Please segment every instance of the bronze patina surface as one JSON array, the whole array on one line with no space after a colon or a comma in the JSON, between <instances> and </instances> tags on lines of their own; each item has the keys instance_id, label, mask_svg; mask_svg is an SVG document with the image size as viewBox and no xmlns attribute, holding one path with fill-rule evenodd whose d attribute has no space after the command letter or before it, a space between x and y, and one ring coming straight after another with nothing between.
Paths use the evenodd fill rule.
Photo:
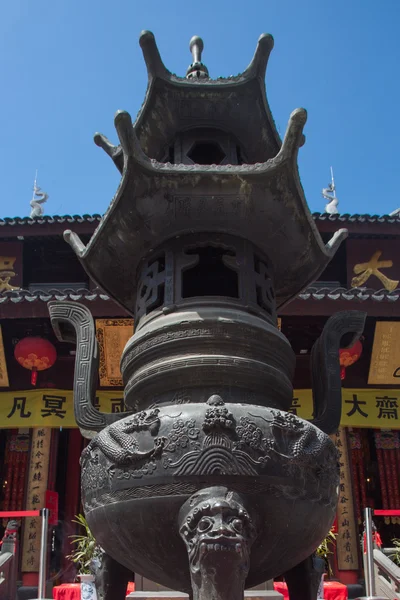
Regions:
<instances>
[{"instance_id":1,"label":"bronze patina surface","mask_svg":"<svg viewBox=\"0 0 400 600\"><path fill-rule=\"evenodd\" d=\"M192 62L184 79L173 75L163 65L152 33L143 31L140 40L150 78L144 104L134 124L127 112L119 111L114 119L120 143L115 146L98 133L94 140L110 155L122 176L117 193L87 247L71 230L64 233L91 278L135 318L135 332L122 353L121 368L127 413L103 415L94 406L97 385L98 351L91 311L75 302L50 302L49 311L58 338L77 343L74 391L75 418L83 434L92 439L82 455L82 495L87 521L105 553L101 589L104 598L116 600L123 578L133 571L173 589L190 592L195 599L241 600L243 590L287 571L291 598L314 600L310 557L329 529L336 513L338 478L337 452L329 437L339 426L341 406L339 347L352 344L363 331L364 313L342 312L330 317L312 352L314 419L309 423L290 413L295 356L288 340L277 328L277 310L319 276L348 232L340 229L325 246L309 212L297 171L297 153L304 140L305 110L293 111L283 142L279 138L266 99L264 77L273 41L270 35L261 36L252 62L242 75L214 80L201 60L203 41L197 37L191 39Z\"/></svg>"}]
</instances>

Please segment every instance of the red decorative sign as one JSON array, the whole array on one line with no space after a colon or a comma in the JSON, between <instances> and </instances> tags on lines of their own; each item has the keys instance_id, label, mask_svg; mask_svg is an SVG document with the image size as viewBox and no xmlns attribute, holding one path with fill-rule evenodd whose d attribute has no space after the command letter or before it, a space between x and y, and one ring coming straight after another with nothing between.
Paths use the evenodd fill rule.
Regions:
<instances>
[{"instance_id":1,"label":"red decorative sign","mask_svg":"<svg viewBox=\"0 0 400 600\"><path fill-rule=\"evenodd\" d=\"M45 507L49 509L49 525L58 525L58 493L54 491L46 490L45 499Z\"/></svg>"}]
</instances>

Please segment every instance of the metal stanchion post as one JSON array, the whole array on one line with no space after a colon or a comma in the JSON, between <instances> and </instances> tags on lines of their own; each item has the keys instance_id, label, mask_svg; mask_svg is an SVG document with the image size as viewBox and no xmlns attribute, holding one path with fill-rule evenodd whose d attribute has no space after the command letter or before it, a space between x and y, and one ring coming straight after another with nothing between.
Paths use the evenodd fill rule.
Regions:
<instances>
[{"instance_id":1,"label":"metal stanchion post","mask_svg":"<svg viewBox=\"0 0 400 600\"><path fill-rule=\"evenodd\" d=\"M40 511L42 518L41 539L40 554L39 573L38 596L38 600L44 600L46 596L47 553L48 522L49 520L49 508L45 508Z\"/></svg>"},{"instance_id":2,"label":"metal stanchion post","mask_svg":"<svg viewBox=\"0 0 400 600\"><path fill-rule=\"evenodd\" d=\"M374 566L373 551L373 543L372 520L372 508L365 508L364 515L365 513L366 550L366 593L367 597L372 597L376 595L375 582Z\"/></svg>"},{"instance_id":3,"label":"metal stanchion post","mask_svg":"<svg viewBox=\"0 0 400 600\"><path fill-rule=\"evenodd\" d=\"M366 596L357 598L357 600L388 600L383 597L376 595L374 561L374 557L372 519L373 510L370 508L364 508L365 528L365 536L366 540L365 549L365 578Z\"/></svg>"}]
</instances>

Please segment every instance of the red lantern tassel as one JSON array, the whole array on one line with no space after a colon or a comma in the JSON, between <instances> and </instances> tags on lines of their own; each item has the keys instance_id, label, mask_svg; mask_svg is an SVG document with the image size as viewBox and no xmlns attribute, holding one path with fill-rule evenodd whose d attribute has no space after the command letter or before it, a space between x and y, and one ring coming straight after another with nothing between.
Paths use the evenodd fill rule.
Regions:
<instances>
[{"instance_id":1,"label":"red lantern tassel","mask_svg":"<svg viewBox=\"0 0 400 600\"><path fill-rule=\"evenodd\" d=\"M35 367L32 368L31 379L31 384L34 386L36 386L37 380L37 368Z\"/></svg>"}]
</instances>

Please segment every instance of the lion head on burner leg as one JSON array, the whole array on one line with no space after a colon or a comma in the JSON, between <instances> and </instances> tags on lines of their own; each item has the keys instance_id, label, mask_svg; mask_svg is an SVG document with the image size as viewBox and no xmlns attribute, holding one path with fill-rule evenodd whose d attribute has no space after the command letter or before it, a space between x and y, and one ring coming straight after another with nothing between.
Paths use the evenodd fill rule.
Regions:
<instances>
[{"instance_id":1,"label":"lion head on burner leg","mask_svg":"<svg viewBox=\"0 0 400 600\"><path fill-rule=\"evenodd\" d=\"M256 536L256 530L254 522L245 506L244 498L237 493L223 487L210 487L195 494L182 506L179 516L180 534L185 543L188 553L192 584L206 575L225 572L234 570L240 580L244 583L250 567L250 552L251 546Z\"/></svg>"}]
</instances>

